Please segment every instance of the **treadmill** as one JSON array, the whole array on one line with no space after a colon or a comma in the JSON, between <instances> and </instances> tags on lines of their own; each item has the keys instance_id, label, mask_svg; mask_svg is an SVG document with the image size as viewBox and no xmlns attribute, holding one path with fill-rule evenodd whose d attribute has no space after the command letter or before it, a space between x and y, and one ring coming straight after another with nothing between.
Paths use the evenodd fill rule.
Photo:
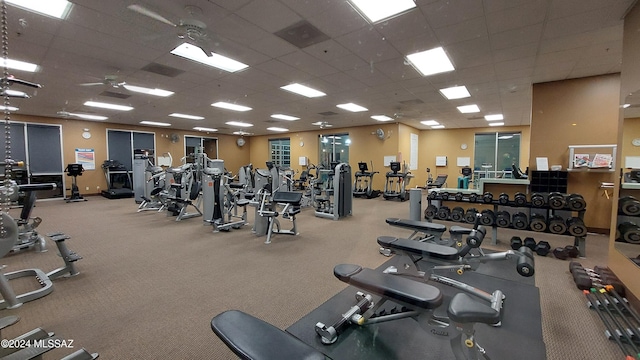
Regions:
<instances>
[{"instance_id":1,"label":"treadmill","mask_svg":"<svg viewBox=\"0 0 640 360\"><path fill-rule=\"evenodd\" d=\"M126 169L126 167L117 160L105 160L102 165L102 168L104 172L107 184L107 189L101 191L101 195L109 199L129 198L134 197L134 194L132 178L132 171Z\"/></svg>"}]
</instances>

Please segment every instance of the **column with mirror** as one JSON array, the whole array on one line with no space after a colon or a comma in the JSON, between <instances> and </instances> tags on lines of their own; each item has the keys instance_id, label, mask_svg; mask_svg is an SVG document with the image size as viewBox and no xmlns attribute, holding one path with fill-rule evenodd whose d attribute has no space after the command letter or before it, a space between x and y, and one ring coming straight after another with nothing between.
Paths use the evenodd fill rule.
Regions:
<instances>
[{"instance_id":1,"label":"column with mirror","mask_svg":"<svg viewBox=\"0 0 640 360\"><path fill-rule=\"evenodd\" d=\"M636 3L628 12L625 17L622 56L621 87L621 105L618 142L619 149L620 181L614 187L614 203L612 217L608 265L627 287L627 294L632 294L636 299L640 299L640 267L632 260L640 255L640 229L633 226L640 226L640 209L634 210L634 204L630 197L640 200L640 5ZM623 207L624 211L618 210Z\"/></svg>"}]
</instances>

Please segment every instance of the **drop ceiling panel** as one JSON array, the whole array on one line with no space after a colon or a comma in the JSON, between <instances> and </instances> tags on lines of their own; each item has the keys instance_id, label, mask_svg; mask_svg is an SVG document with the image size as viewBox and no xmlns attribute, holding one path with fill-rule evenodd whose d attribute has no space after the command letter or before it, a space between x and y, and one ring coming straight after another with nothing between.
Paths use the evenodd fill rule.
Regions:
<instances>
[{"instance_id":1,"label":"drop ceiling panel","mask_svg":"<svg viewBox=\"0 0 640 360\"><path fill-rule=\"evenodd\" d=\"M402 55L373 28L364 28L336 39L340 44L351 51L356 54L364 60L368 62L378 62L395 58L402 57Z\"/></svg>"},{"instance_id":2,"label":"drop ceiling panel","mask_svg":"<svg viewBox=\"0 0 640 360\"><path fill-rule=\"evenodd\" d=\"M279 37L269 34L268 36L252 43L249 46L250 48L259 52L271 58L275 58L298 50L298 48L284 40Z\"/></svg>"},{"instance_id":3,"label":"drop ceiling panel","mask_svg":"<svg viewBox=\"0 0 640 360\"><path fill-rule=\"evenodd\" d=\"M297 69L276 59L271 60L257 65L256 68L266 72L284 79L288 79L288 82L303 82L313 77L311 75L303 71Z\"/></svg>"},{"instance_id":4,"label":"drop ceiling panel","mask_svg":"<svg viewBox=\"0 0 640 360\"><path fill-rule=\"evenodd\" d=\"M296 13L280 2L275 0L263 0L259 1L254 1L248 4L237 11L236 14L248 21L260 27L268 32L272 33L284 28L301 20L302 18L296 14Z\"/></svg>"},{"instance_id":5,"label":"drop ceiling panel","mask_svg":"<svg viewBox=\"0 0 640 360\"><path fill-rule=\"evenodd\" d=\"M475 67L488 64L492 62L492 57L489 39L485 37L475 39L448 45L445 50L456 69Z\"/></svg>"},{"instance_id":6,"label":"drop ceiling panel","mask_svg":"<svg viewBox=\"0 0 640 360\"><path fill-rule=\"evenodd\" d=\"M303 51L300 50L293 53L288 54L278 58L282 62L294 67L309 74L320 77L326 75L338 72L339 70L319 60Z\"/></svg>"},{"instance_id":7,"label":"drop ceiling panel","mask_svg":"<svg viewBox=\"0 0 640 360\"><path fill-rule=\"evenodd\" d=\"M356 30L369 25L346 1L339 1L333 3L331 7L331 11L322 12L314 15L308 18L309 22L331 38L336 38L352 32Z\"/></svg>"},{"instance_id":8,"label":"drop ceiling panel","mask_svg":"<svg viewBox=\"0 0 640 360\"><path fill-rule=\"evenodd\" d=\"M413 37L419 34L433 34L432 30L424 17L418 8L415 9L386 21L374 25L377 31L390 41L405 39L409 37Z\"/></svg>"},{"instance_id":9,"label":"drop ceiling panel","mask_svg":"<svg viewBox=\"0 0 640 360\"><path fill-rule=\"evenodd\" d=\"M540 6L540 2L532 1L517 7L513 7L499 11L491 12L486 15L486 20L489 33L494 34L510 30L518 29L523 27L542 23L544 21L547 10L547 6Z\"/></svg>"},{"instance_id":10,"label":"drop ceiling panel","mask_svg":"<svg viewBox=\"0 0 640 360\"><path fill-rule=\"evenodd\" d=\"M492 49L496 50L510 48L524 44L532 43L536 43L540 40L543 27L542 23L528 26L506 31L491 35L490 38L492 46Z\"/></svg>"},{"instance_id":11,"label":"drop ceiling panel","mask_svg":"<svg viewBox=\"0 0 640 360\"><path fill-rule=\"evenodd\" d=\"M434 29L464 22L479 16L483 14L483 0L467 0L469 1L455 2L456 1L439 2L423 6L423 11L430 25Z\"/></svg>"},{"instance_id":12,"label":"drop ceiling panel","mask_svg":"<svg viewBox=\"0 0 640 360\"><path fill-rule=\"evenodd\" d=\"M487 39L487 24L484 16L480 16L473 19L468 20L464 22L451 25L435 29L434 32L442 45L448 48L448 45L458 43L469 40L480 39Z\"/></svg>"}]
</instances>

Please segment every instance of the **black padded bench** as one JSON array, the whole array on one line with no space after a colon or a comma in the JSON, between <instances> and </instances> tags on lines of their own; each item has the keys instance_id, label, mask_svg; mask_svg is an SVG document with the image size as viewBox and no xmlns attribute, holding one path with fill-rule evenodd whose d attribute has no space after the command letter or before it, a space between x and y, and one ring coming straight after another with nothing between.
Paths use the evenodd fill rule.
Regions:
<instances>
[{"instance_id":1,"label":"black padded bench","mask_svg":"<svg viewBox=\"0 0 640 360\"><path fill-rule=\"evenodd\" d=\"M295 215L301 212L301 203L303 194L299 192L276 191L272 197L272 210L260 210L259 215L268 218L269 222L265 244L271 244L271 236L273 233L277 234L298 235ZM281 212L283 219L291 219L293 224L292 229L289 230L281 229L277 218L279 214L276 210L276 204L284 204L284 207Z\"/></svg>"},{"instance_id":2,"label":"black padded bench","mask_svg":"<svg viewBox=\"0 0 640 360\"><path fill-rule=\"evenodd\" d=\"M228 310L214 317L211 321L211 327L213 331L239 358L249 360L274 360L291 359L320 360L329 359L325 355L293 336L264 321L238 310Z\"/></svg>"},{"instance_id":3,"label":"black padded bench","mask_svg":"<svg viewBox=\"0 0 640 360\"><path fill-rule=\"evenodd\" d=\"M423 242L416 242L415 240L400 238L389 236L381 236L377 238L378 244L383 247L428 257L447 260L458 260L458 250L452 247L429 243Z\"/></svg>"},{"instance_id":4,"label":"black padded bench","mask_svg":"<svg viewBox=\"0 0 640 360\"><path fill-rule=\"evenodd\" d=\"M414 231L407 239L411 239L421 241L429 241L441 245L452 246L461 240L462 236L470 233L472 229L455 225L448 228L452 239L442 239L442 236L446 230L446 226L445 225L424 221L396 218L388 218L384 221L389 225Z\"/></svg>"}]
</instances>

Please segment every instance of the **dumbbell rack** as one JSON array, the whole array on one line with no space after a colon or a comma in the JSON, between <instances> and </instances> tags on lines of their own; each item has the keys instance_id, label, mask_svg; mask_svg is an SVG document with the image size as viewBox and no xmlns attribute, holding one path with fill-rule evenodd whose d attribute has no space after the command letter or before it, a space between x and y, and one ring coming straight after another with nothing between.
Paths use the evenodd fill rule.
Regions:
<instances>
[{"instance_id":1,"label":"dumbbell rack","mask_svg":"<svg viewBox=\"0 0 640 360\"><path fill-rule=\"evenodd\" d=\"M516 205L512 198L506 203L501 203L495 198L488 202L483 201L483 194L477 194L477 201L470 201L468 195L456 198L455 194L450 194L449 198L445 200L439 197L433 198L427 196L428 205L433 205L439 209L443 201L449 202L462 203L477 205L483 205L491 207L495 215L503 208L523 209L529 220L531 219L531 215L537 213L542 213L547 220L558 212L570 212L577 216L571 216L579 219L584 222L584 217L586 210L576 211L571 210L566 206L561 209L554 209L548 206L546 200L544 206L533 206L529 199L523 204ZM508 228L523 231L527 231L537 233L547 233L565 236L572 236L574 239L574 246L579 249L579 257L586 257L586 233L582 236L575 236L571 235L567 232L560 234L551 232L547 229L544 231L535 231L530 229L530 225L525 229L519 229L514 227L510 224ZM496 245L499 226L495 225L495 220L493 225L491 225L492 231L492 235L491 244ZM455 221L450 218L446 219L441 219L436 217L436 219L450 221ZM438 192L439 189L432 189L428 192ZM431 222L434 218L424 217ZM566 199L567 194L563 194Z\"/></svg>"}]
</instances>

